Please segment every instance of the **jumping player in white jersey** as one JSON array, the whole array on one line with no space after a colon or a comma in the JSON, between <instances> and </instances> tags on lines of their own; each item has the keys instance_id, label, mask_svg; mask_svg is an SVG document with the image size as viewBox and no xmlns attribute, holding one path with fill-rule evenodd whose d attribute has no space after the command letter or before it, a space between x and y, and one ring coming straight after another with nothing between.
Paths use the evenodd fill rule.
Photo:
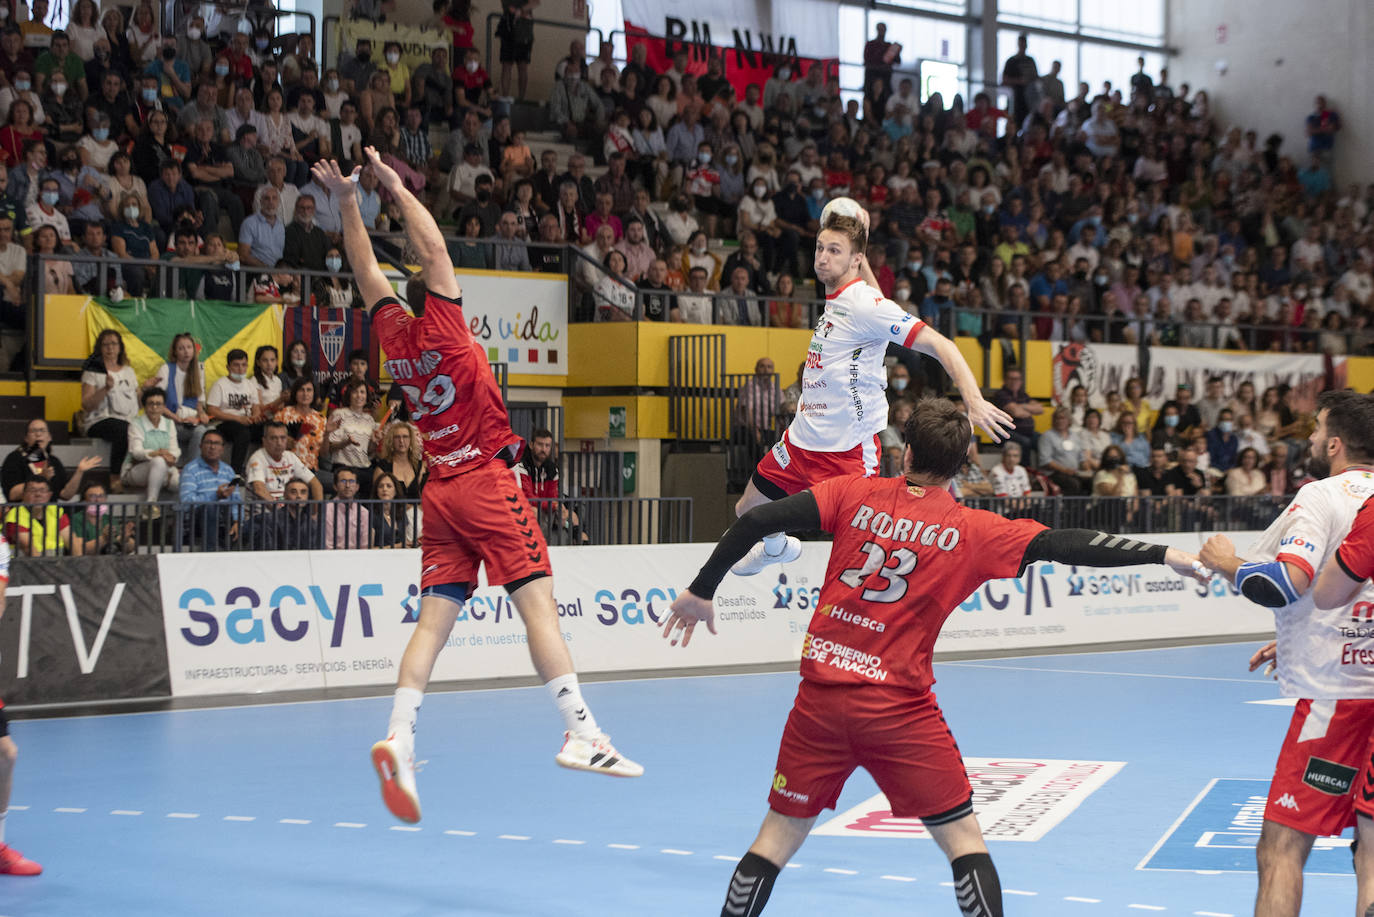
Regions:
<instances>
[{"instance_id":1,"label":"jumping player in white jersey","mask_svg":"<svg viewBox=\"0 0 1374 917\"><path fill-rule=\"evenodd\" d=\"M1320 609L1313 583L1327 569L1363 504L1374 494L1374 397L1343 391L1320 395L1308 469L1319 479L1300 488L1286 512L1269 527L1250 550L1257 560L1242 560L1226 535L1214 535L1201 551L1201 562L1232 580L1246 598L1275 610L1278 678L1283 695L1298 700L1272 779L1257 852L1259 883L1256 917L1297 917L1301 907L1304 865L1317 836L1337 835L1356 823L1356 813L1374 817L1374 623L1364 619L1366 610L1374 607L1374 586L1365 581L1335 608ZM1358 886L1358 915L1374 906L1374 838L1368 817L1360 819L1360 843L1354 855Z\"/></svg>"},{"instance_id":2,"label":"jumping player in white jersey","mask_svg":"<svg viewBox=\"0 0 1374 917\"><path fill-rule=\"evenodd\" d=\"M796 416L777 444L760 461L735 509L739 517L757 506L795 494L816 483L841 474L876 475L880 453L877 435L887 424L884 361L889 342L936 357L951 376L963 400L972 426L985 430L995 442L1003 440L1013 425L1013 418L983 398L976 379L954 343L883 295L866 260L868 226L866 214L853 216L827 209L816 244L814 268L826 291L826 305L809 345ZM732 570L737 575L754 575L772 563L794 562L800 555L800 541L781 532L764 537Z\"/></svg>"}]
</instances>

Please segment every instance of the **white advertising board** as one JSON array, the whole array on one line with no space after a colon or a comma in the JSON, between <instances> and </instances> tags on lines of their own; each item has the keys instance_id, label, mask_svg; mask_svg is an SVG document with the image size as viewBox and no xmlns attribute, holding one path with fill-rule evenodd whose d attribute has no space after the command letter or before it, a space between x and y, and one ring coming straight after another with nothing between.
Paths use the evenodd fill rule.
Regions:
<instances>
[{"instance_id":1,"label":"white advertising board","mask_svg":"<svg viewBox=\"0 0 1374 917\"><path fill-rule=\"evenodd\" d=\"M183 696L392 683L418 613L419 551L316 551L230 554L164 554L158 560L173 694ZM819 595L830 550L829 543L807 543L799 561L747 579L728 576L716 595L718 636L699 628L689 648L673 647L659 634L671 602L693 577L714 546L705 544L620 547L550 548L562 631L580 671L594 672L787 662L799 659L802 638ZM990 582L969 597L945 622L936 652L1026 648L1132 640L1254 633L1273 627L1270 613L1247 602L1219 580L1205 587L1154 565L1100 570L1038 562L1017 579ZM523 625L504 590L482 586L464 607L433 673L436 681L530 675ZM1151 539L1196 551L1201 534L1153 535ZM1255 533L1232 533L1242 550Z\"/></svg>"}]
</instances>

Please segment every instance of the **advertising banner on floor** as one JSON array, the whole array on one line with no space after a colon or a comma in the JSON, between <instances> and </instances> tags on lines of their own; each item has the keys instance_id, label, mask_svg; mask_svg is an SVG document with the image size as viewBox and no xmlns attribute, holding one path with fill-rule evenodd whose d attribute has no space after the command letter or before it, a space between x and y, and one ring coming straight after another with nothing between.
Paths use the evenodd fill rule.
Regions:
<instances>
[{"instance_id":1,"label":"advertising banner on floor","mask_svg":"<svg viewBox=\"0 0 1374 917\"><path fill-rule=\"evenodd\" d=\"M419 612L419 551L335 551L158 556L172 690L177 696L390 684ZM709 555L712 545L551 548L561 631L581 672L597 672L793 662L799 658L804 634L819 597L831 545L808 542L800 560L750 578L727 577L716 596L718 636L699 628L689 648L673 647L660 636L670 605ZM1272 616L1219 582L1204 586L1155 566L1094 570L1047 563L1032 565L1019 579L992 581L970 596L946 621L936 651L1010 649L1148 639L1254 633L1272 628ZM437 681L530 675L525 627L504 590L482 587L462 609L433 675ZM1192 533L1151 538L1196 551L1201 537ZM1242 550L1254 533L1232 533Z\"/></svg>"},{"instance_id":2,"label":"advertising banner on floor","mask_svg":"<svg viewBox=\"0 0 1374 917\"><path fill-rule=\"evenodd\" d=\"M156 560L150 556L99 556L75 558L19 558L12 562L3 616L0 620L0 695L9 706L167 696L170 692Z\"/></svg>"}]
</instances>

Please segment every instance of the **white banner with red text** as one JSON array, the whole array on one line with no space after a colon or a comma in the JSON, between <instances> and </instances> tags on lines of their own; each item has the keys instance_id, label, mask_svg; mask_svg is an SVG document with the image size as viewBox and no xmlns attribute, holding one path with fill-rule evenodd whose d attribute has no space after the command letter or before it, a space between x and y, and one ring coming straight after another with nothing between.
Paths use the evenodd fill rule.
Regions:
<instances>
[{"instance_id":1,"label":"white banner with red text","mask_svg":"<svg viewBox=\"0 0 1374 917\"><path fill-rule=\"evenodd\" d=\"M175 696L244 693L392 683L419 611L420 551L302 551L225 554L163 554L158 564L172 691ZM550 549L561 630L580 672L599 672L795 662L800 657L803 636L819 597L831 544L806 543L800 560L747 579L728 575L716 595L717 636L699 627L689 648L673 647L660 635L672 601L689 584L713 547L707 544L618 547L557 547ZM1135 640L1251 634L1272 629L1272 614L1245 601L1218 579L1204 586L1155 565L1099 570L1036 562L1018 579L991 581L976 591L946 620L936 652L1016 649ZM525 676L531 673L523 624L503 589L482 586L462 610L434 672L435 681ZM1201 534L1150 535L1147 539L1197 551ZM1242 551L1256 533L1231 533Z\"/></svg>"}]
</instances>

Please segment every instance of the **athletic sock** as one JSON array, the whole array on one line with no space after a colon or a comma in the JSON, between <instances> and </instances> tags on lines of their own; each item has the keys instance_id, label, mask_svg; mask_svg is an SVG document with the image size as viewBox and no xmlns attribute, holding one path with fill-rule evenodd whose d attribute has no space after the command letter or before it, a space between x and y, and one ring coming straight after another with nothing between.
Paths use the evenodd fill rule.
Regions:
<instances>
[{"instance_id":1,"label":"athletic sock","mask_svg":"<svg viewBox=\"0 0 1374 917\"><path fill-rule=\"evenodd\" d=\"M976 853L959 857L952 862L955 895L963 917L1003 917L1002 900L999 877L989 853Z\"/></svg>"},{"instance_id":2,"label":"athletic sock","mask_svg":"<svg viewBox=\"0 0 1374 917\"><path fill-rule=\"evenodd\" d=\"M4 846L5 842L5 823L8 812L7 808L0 811L0 846Z\"/></svg>"},{"instance_id":3,"label":"athletic sock","mask_svg":"<svg viewBox=\"0 0 1374 917\"><path fill-rule=\"evenodd\" d=\"M545 685L553 699L567 731L586 738L594 737L600 733L595 719L582 697L576 673L572 673L552 679Z\"/></svg>"},{"instance_id":4,"label":"athletic sock","mask_svg":"<svg viewBox=\"0 0 1374 917\"><path fill-rule=\"evenodd\" d=\"M755 917L762 912L781 867L750 851L739 862L732 876L720 917Z\"/></svg>"},{"instance_id":5,"label":"athletic sock","mask_svg":"<svg viewBox=\"0 0 1374 917\"><path fill-rule=\"evenodd\" d=\"M769 555L775 556L779 555L785 550L787 538L785 531L764 536L762 540L764 545L765 552Z\"/></svg>"},{"instance_id":6,"label":"athletic sock","mask_svg":"<svg viewBox=\"0 0 1374 917\"><path fill-rule=\"evenodd\" d=\"M394 694L393 707L388 726L388 735L394 735L413 744L419 708L422 704L423 692L416 689L398 687Z\"/></svg>"}]
</instances>

